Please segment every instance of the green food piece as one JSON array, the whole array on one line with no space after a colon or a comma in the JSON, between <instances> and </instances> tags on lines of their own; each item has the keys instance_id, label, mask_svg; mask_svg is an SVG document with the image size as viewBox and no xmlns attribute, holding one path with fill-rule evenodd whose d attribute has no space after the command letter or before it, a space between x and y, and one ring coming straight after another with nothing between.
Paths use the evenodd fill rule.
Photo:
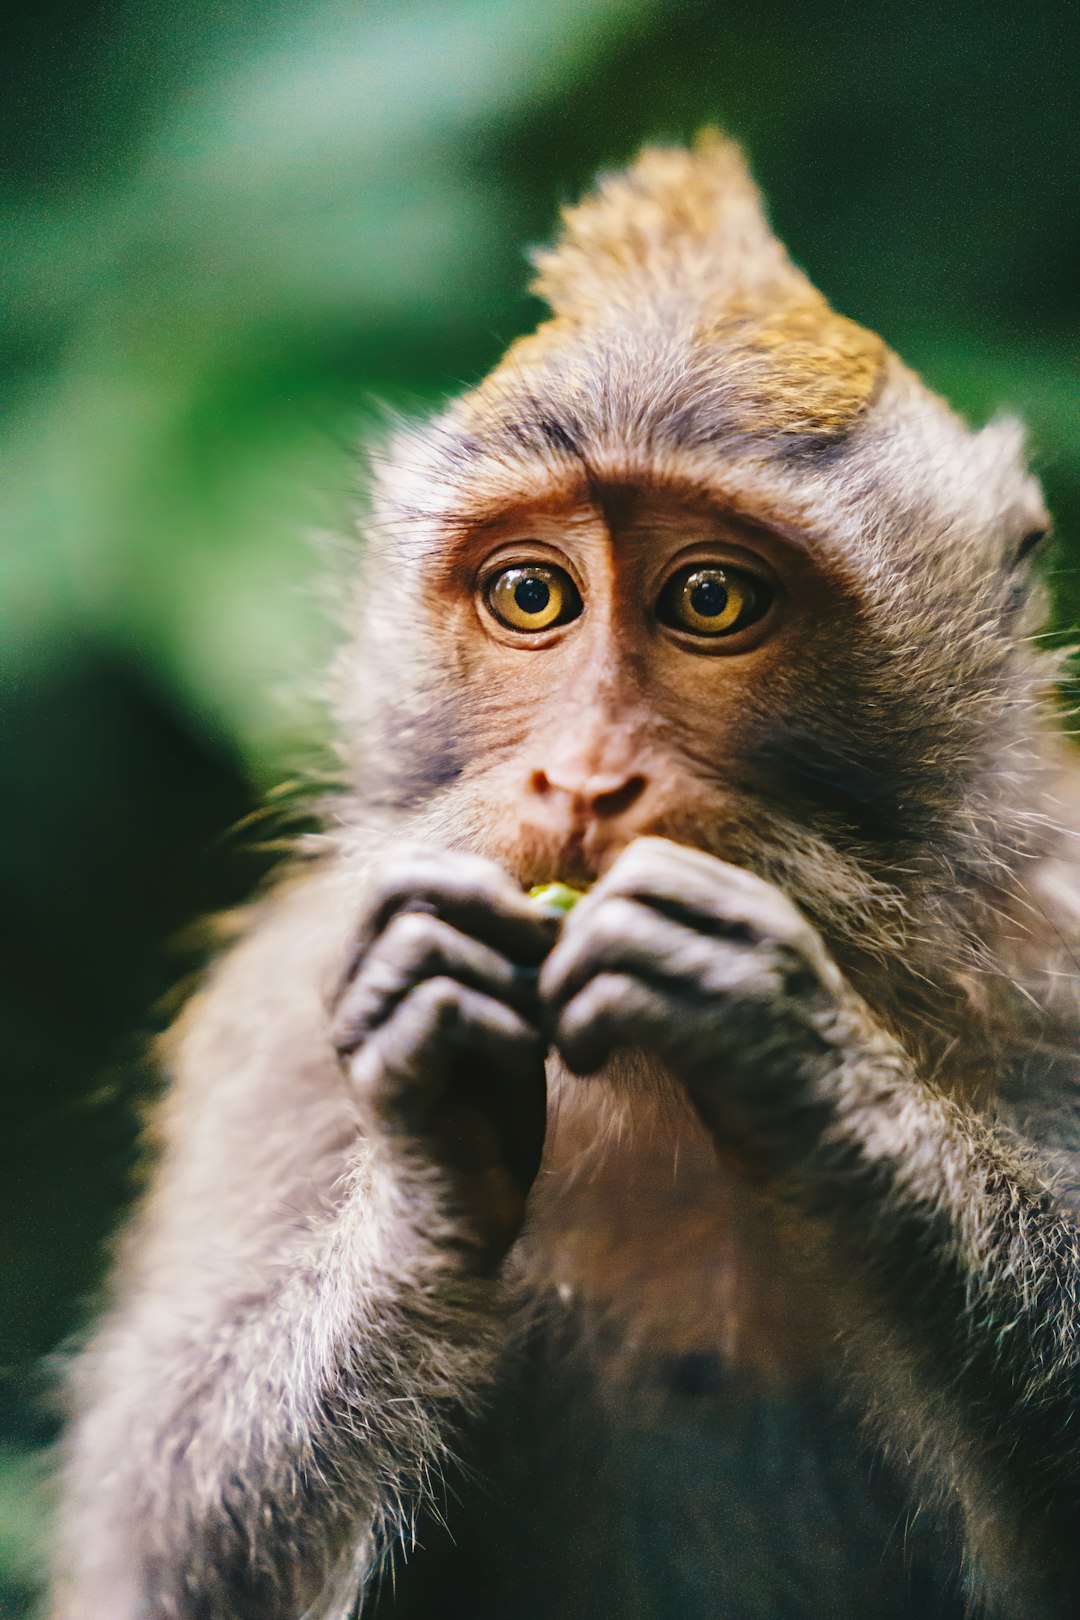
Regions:
<instances>
[{"instance_id":1,"label":"green food piece","mask_svg":"<svg viewBox=\"0 0 1080 1620\"><path fill-rule=\"evenodd\" d=\"M569 886L559 881L535 886L529 890L529 899L541 908L567 914L583 897L584 891Z\"/></svg>"}]
</instances>

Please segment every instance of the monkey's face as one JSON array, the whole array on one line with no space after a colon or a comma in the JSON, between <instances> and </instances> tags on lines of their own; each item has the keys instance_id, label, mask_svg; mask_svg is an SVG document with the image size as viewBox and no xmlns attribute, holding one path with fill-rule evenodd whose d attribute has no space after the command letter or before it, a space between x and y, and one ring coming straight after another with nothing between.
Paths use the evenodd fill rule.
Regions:
<instances>
[{"instance_id":1,"label":"monkey's face","mask_svg":"<svg viewBox=\"0 0 1080 1620\"><path fill-rule=\"evenodd\" d=\"M658 150L565 217L563 241L537 261L552 318L512 348L488 378L422 428L400 432L376 478L362 592L363 656L350 666L343 716L356 746L362 815L382 809L431 842L470 847L498 859L523 882L592 880L632 838L651 832L704 848L773 881L807 910L851 972L854 956L912 963L925 942L932 974L959 892L981 890L996 914L1007 904L1010 879L1032 852L1031 786L1045 763L1034 724L1045 674L1023 643L1026 560L1046 518L1014 425L995 423L973 434L873 336L834 314L774 239L737 151L709 136L693 154ZM958 923L961 959L980 926Z\"/></svg>"},{"instance_id":2,"label":"monkey's face","mask_svg":"<svg viewBox=\"0 0 1080 1620\"><path fill-rule=\"evenodd\" d=\"M468 804L477 841L529 883L555 878L590 880L635 836L656 832L721 852L742 850L767 800L791 796L792 737L802 708L819 712L831 689L840 703L857 604L837 570L827 572L798 538L723 516L703 502L616 487L588 504L556 504L486 524L454 545L444 568L427 575L433 622L455 672L455 703L465 715L465 762L452 794Z\"/></svg>"}]
</instances>

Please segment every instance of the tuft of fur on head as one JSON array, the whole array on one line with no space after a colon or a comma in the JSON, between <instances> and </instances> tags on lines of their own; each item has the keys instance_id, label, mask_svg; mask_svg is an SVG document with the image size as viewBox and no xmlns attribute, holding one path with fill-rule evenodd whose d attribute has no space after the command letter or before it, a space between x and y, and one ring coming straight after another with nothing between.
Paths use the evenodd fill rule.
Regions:
<instances>
[{"instance_id":1,"label":"tuft of fur on head","mask_svg":"<svg viewBox=\"0 0 1080 1620\"><path fill-rule=\"evenodd\" d=\"M556 315L575 320L593 320L621 301L637 303L641 290L658 305L687 290L704 301L716 298L720 289L770 305L806 288L806 280L794 267L766 221L760 195L739 147L714 129L702 131L692 150L676 146L646 148L628 169L602 176L594 193L577 205L562 210L562 230L557 246L532 254L538 274L532 289L547 301Z\"/></svg>"},{"instance_id":2,"label":"tuft of fur on head","mask_svg":"<svg viewBox=\"0 0 1080 1620\"><path fill-rule=\"evenodd\" d=\"M626 172L604 177L594 195L563 213L563 232L556 247L533 255L539 273L532 288L552 306L554 320L510 351L493 380L588 331L594 343L606 333L626 333L628 319L677 336L687 359L711 374L722 367L736 384L727 410L745 431L827 436L844 431L867 405L880 377L885 350L880 338L835 313L788 256L770 228L740 148L713 130L706 130L693 148L647 148Z\"/></svg>"}]
</instances>

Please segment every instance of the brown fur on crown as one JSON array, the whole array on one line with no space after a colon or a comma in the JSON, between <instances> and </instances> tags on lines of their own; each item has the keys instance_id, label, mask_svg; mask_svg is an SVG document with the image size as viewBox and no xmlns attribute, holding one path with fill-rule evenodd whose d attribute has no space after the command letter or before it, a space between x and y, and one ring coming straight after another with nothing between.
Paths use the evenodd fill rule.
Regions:
<instances>
[{"instance_id":1,"label":"brown fur on crown","mask_svg":"<svg viewBox=\"0 0 1080 1620\"><path fill-rule=\"evenodd\" d=\"M533 256L539 273L532 288L551 305L555 318L514 346L478 393L480 403L507 382L557 359L565 344L580 343L583 324L600 338L610 329L621 344L635 327L677 339L691 365L725 373L736 388L725 413L731 426L751 433L837 436L847 431L875 395L887 352L880 338L836 313L792 262L771 229L740 149L715 131L706 130L692 148L646 148L629 170L605 177L594 194L563 212L563 232L556 246Z\"/></svg>"}]
</instances>

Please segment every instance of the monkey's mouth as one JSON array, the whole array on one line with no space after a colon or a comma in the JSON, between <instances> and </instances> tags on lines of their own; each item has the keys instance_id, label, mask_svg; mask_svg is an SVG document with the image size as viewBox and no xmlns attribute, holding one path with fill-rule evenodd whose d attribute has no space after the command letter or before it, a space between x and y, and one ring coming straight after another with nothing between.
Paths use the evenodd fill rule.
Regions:
<instances>
[{"instance_id":1,"label":"monkey's mouth","mask_svg":"<svg viewBox=\"0 0 1080 1620\"><path fill-rule=\"evenodd\" d=\"M636 831L626 837L614 838L588 826L575 830L557 842L545 840L521 852L515 863L518 879L526 889L559 882L575 889L586 890L593 886L620 854L640 833Z\"/></svg>"},{"instance_id":2,"label":"monkey's mouth","mask_svg":"<svg viewBox=\"0 0 1080 1620\"><path fill-rule=\"evenodd\" d=\"M517 876L523 888L530 890L555 885L564 885L575 890L586 891L591 888L601 874L598 868L580 859L574 860L568 855L563 857L552 857L539 862L531 861L518 867Z\"/></svg>"}]
</instances>

